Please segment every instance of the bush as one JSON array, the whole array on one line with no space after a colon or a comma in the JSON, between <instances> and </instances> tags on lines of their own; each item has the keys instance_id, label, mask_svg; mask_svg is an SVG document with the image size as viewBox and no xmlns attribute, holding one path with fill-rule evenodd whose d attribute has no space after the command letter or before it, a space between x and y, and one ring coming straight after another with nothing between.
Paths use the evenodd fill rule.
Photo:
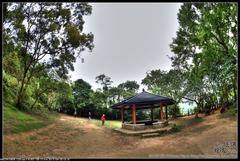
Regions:
<instances>
[{"instance_id":1,"label":"bush","mask_svg":"<svg viewBox=\"0 0 240 161\"><path fill-rule=\"evenodd\" d=\"M3 87L4 101L7 102L14 103L17 97L16 98L16 94L19 88L19 86L18 82L16 78L10 75L3 71Z\"/></svg>"},{"instance_id":2,"label":"bush","mask_svg":"<svg viewBox=\"0 0 240 161\"><path fill-rule=\"evenodd\" d=\"M227 111L225 108L225 112L220 115L222 118L228 117L233 118L235 119L237 116L237 108L233 106L231 106Z\"/></svg>"}]
</instances>

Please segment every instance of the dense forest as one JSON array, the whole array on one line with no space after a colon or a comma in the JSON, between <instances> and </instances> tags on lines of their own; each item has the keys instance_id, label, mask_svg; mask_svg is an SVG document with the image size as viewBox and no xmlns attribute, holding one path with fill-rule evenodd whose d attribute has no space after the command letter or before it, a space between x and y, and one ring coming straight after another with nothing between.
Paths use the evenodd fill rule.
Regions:
<instances>
[{"instance_id":1,"label":"dense forest","mask_svg":"<svg viewBox=\"0 0 240 161\"><path fill-rule=\"evenodd\" d=\"M90 84L81 78L75 81L70 80L68 73L74 70L74 64L78 58L82 56L81 53L86 50L92 51L94 47L94 33L83 33L84 22L83 16L91 15L92 10L92 6L87 3L4 3L3 8L3 93L4 106L10 104L23 111L35 114L42 114L52 111L63 112L73 115L75 108L80 116L87 117L90 110L93 118L100 118L101 114L105 113L107 119L120 119L119 111L114 111L109 107L115 103L132 96L138 92L139 86L135 80L127 80L117 86L112 86L111 78L104 74L96 76L96 83L98 83L103 87L96 90L92 89ZM176 104L169 108L169 114L175 117L180 114L179 103L184 99L191 101L196 103L195 113L197 118L199 112L210 114L213 109L217 107L225 108L228 107L236 108L237 96L237 3L184 3L179 10L178 17L179 27L175 37L170 45L173 55L169 58L172 62L172 69L168 71L158 69L147 72L141 83L146 86L150 92L161 95L170 97L176 100ZM143 117L144 113L139 111L138 117ZM160 115L157 111L155 115Z\"/></svg>"}]
</instances>

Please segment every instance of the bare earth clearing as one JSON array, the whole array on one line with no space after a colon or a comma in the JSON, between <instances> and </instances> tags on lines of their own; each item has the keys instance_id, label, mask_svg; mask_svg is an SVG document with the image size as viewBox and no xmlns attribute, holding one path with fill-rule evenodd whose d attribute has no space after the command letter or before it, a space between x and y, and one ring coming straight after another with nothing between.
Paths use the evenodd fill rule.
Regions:
<instances>
[{"instance_id":1,"label":"bare earth clearing","mask_svg":"<svg viewBox=\"0 0 240 161\"><path fill-rule=\"evenodd\" d=\"M223 156L214 151L216 147L227 142L237 142L237 121L226 118L219 118L219 111L215 114L210 116L201 116L204 120L188 127L179 132L159 137L149 138L143 138L131 136L126 136L116 132L108 128L102 128L90 123L86 119L76 118L62 114L57 120L56 122L44 128L18 134L14 134L4 135L4 158L11 158L50 157L76 158L93 157L151 157L155 158L162 157L196 157L234 157L231 155ZM195 116L188 116L180 119L189 119ZM237 153L235 148L234 156L237 157Z\"/></svg>"}]
</instances>

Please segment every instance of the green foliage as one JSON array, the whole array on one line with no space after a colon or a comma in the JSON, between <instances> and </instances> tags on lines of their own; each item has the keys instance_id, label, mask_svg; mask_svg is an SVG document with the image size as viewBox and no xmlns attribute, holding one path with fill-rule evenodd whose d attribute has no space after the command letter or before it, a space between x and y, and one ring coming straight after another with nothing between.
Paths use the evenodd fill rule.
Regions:
<instances>
[{"instance_id":1,"label":"green foliage","mask_svg":"<svg viewBox=\"0 0 240 161\"><path fill-rule=\"evenodd\" d=\"M179 69L184 72L187 72L187 85L183 88L187 89L186 97L197 103L199 111L202 107L207 112L215 104L223 104L228 101L233 97L235 102L237 101L237 93L236 82L237 78L236 71L236 61L237 45L236 41L237 21L237 16L236 3L184 3L181 7L178 14L178 18L180 26L176 36L170 46L171 50L175 53L171 58L173 67Z\"/></svg>"},{"instance_id":2,"label":"green foliage","mask_svg":"<svg viewBox=\"0 0 240 161\"><path fill-rule=\"evenodd\" d=\"M3 60L3 88L4 98L6 102L10 102L13 103L15 102L17 98L16 93L19 91L20 87L19 80L22 72L21 60L17 52L15 51L11 51L11 52L4 55Z\"/></svg>"},{"instance_id":3,"label":"green foliage","mask_svg":"<svg viewBox=\"0 0 240 161\"><path fill-rule=\"evenodd\" d=\"M126 82L121 83L117 86L119 94L118 92L118 95L119 99L121 97L125 99L126 99L135 95L136 95L138 90L140 86L138 85L136 81L131 81L127 80Z\"/></svg>"},{"instance_id":4,"label":"green foliage","mask_svg":"<svg viewBox=\"0 0 240 161\"><path fill-rule=\"evenodd\" d=\"M90 100L92 105L96 107L97 108L101 108L99 109L104 108L104 105L106 97L105 97L104 93L103 93L99 91L94 91L96 92L90 93L91 100L90 98Z\"/></svg>"},{"instance_id":5,"label":"green foliage","mask_svg":"<svg viewBox=\"0 0 240 161\"><path fill-rule=\"evenodd\" d=\"M57 92L57 103L58 109L60 109L64 111L71 112L69 111L73 111L74 107L74 103L73 90L70 84L67 83L62 81L60 81L56 83L56 91L54 92Z\"/></svg>"},{"instance_id":6,"label":"green foliage","mask_svg":"<svg viewBox=\"0 0 240 161\"><path fill-rule=\"evenodd\" d=\"M152 92L160 95L169 97L175 100L177 102L176 103L175 107L173 107L169 108L169 114L174 116L175 118L180 112L179 108L177 105L186 94L187 93L186 84L187 83L186 78L186 73L183 73L181 70L177 69L172 69L169 71L161 71L160 69L158 70L153 70L146 74L148 75L142 80L142 84L146 85L148 88L148 90L152 91Z\"/></svg>"},{"instance_id":7,"label":"green foliage","mask_svg":"<svg viewBox=\"0 0 240 161\"><path fill-rule=\"evenodd\" d=\"M124 91L120 88L118 87L111 87L108 92L107 94L110 100L110 105L112 105L118 102L120 102L120 97L122 96Z\"/></svg>"},{"instance_id":8,"label":"green foliage","mask_svg":"<svg viewBox=\"0 0 240 161\"><path fill-rule=\"evenodd\" d=\"M5 55L3 61L3 68L5 72L14 77L18 79L19 81L22 71L22 67L21 60L18 53L16 51L12 51L14 52L11 52Z\"/></svg>"},{"instance_id":9,"label":"green foliage","mask_svg":"<svg viewBox=\"0 0 240 161\"><path fill-rule=\"evenodd\" d=\"M137 91L139 88L139 86L136 81L131 81L127 80L127 81L118 85L119 88L123 89L128 91L137 92Z\"/></svg>"},{"instance_id":10,"label":"green foliage","mask_svg":"<svg viewBox=\"0 0 240 161\"><path fill-rule=\"evenodd\" d=\"M17 97L16 98L16 94L19 88L19 84L17 79L14 77L8 74L3 70L3 92L4 96L3 97L5 102L9 102L14 103Z\"/></svg>"},{"instance_id":11,"label":"green foliage","mask_svg":"<svg viewBox=\"0 0 240 161\"><path fill-rule=\"evenodd\" d=\"M172 98L175 99L181 100L185 92L183 89L186 83L185 82L185 75L181 71L176 69L173 69L168 72L159 70L153 70L149 73L147 73L147 76L142 80L142 84L146 85L150 91L151 91L154 93L167 96Z\"/></svg>"}]
</instances>

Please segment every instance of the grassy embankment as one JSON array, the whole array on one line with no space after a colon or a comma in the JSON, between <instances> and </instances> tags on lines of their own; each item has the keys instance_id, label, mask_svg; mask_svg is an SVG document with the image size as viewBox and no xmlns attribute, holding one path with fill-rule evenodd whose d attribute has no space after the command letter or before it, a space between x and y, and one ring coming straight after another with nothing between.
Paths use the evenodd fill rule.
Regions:
<instances>
[{"instance_id":1,"label":"grassy embankment","mask_svg":"<svg viewBox=\"0 0 240 161\"><path fill-rule=\"evenodd\" d=\"M175 132L181 131L184 128L201 122L205 120L201 117L197 118L193 117L191 119L187 119L179 118L176 120L175 119L175 124L173 130ZM219 116L220 120L222 118L227 118L232 120L236 120L237 115L237 111L236 107L232 106L228 108L225 112L220 115ZM218 112L220 111L216 111L214 112Z\"/></svg>"},{"instance_id":2,"label":"grassy embankment","mask_svg":"<svg viewBox=\"0 0 240 161\"><path fill-rule=\"evenodd\" d=\"M9 134L25 132L30 131L34 129L38 129L46 126L53 122L56 119L57 115L57 114L50 113L44 116L38 115L29 114L18 110L17 108L12 105L8 103L4 103L3 117L4 133L5 134Z\"/></svg>"}]
</instances>

